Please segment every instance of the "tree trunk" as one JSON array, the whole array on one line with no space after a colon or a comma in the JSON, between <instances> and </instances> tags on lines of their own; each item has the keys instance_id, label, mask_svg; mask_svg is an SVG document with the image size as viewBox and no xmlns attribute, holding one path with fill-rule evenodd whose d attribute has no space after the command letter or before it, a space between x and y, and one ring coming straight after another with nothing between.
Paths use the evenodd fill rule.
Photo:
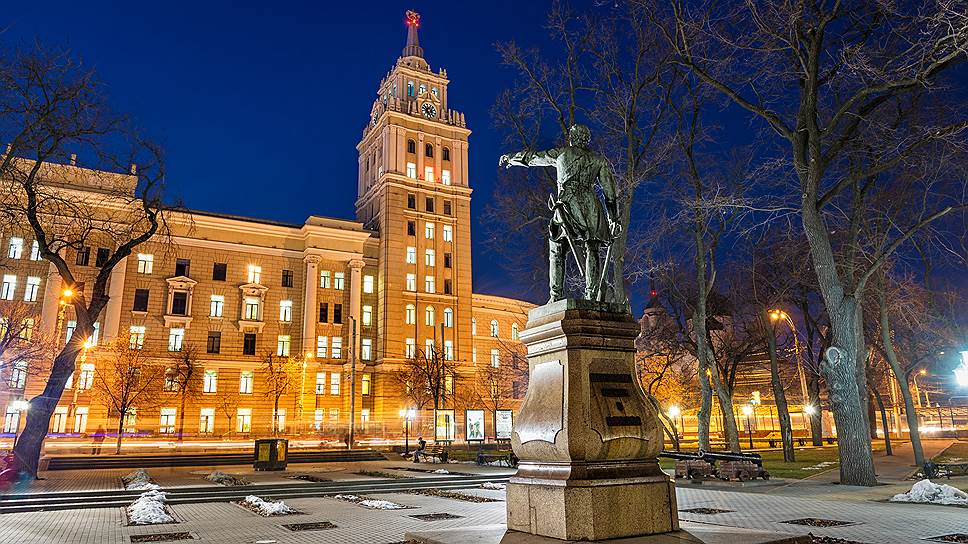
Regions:
<instances>
[{"instance_id":1,"label":"tree trunk","mask_svg":"<svg viewBox=\"0 0 968 544\"><path fill-rule=\"evenodd\" d=\"M877 439L878 439L875 408L873 403L867 402L866 405L868 414L867 418L869 431L872 442ZM869 385L869 389L874 389Z\"/></svg>"},{"instance_id":2,"label":"tree trunk","mask_svg":"<svg viewBox=\"0 0 968 544\"><path fill-rule=\"evenodd\" d=\"M277 394L274 398L274 405L272 419L272 435L273 437L277 436L278 432L278 424L279 402L280 398Z\"/></svg>"},{"instance_id":3,"label":"tree trunk","mask_svg":"<svg viewBox=\"0 0 968 544\"><path fill-rule=\"evenodd\" d=\"M48 431L51 417L62 394L68 378L74 371L77 357L81 349L81 340L68 343L55 358L44 392L30 400L24 428L19 435L13 454L17 472L36 477L43 443ZM75 329L75 335L84 333ZM86 338L85 335L77 338Z\"/></svg>"},{"instance_id":4,"label":"tree trunk","mask_svg":"<svg viewBox=\"0 0 968 544\"><path fill-rule=\"evenodd\" d=\"M116 443L116 450L115 454L117 455L121 454L122 446L122 439L124 424L124 420L127 412L122 411L119 417L118 424L118 431Z\"/></svg>"},{"instance_id":5,"label":"tree trunk","mask_svg":"<svg viewBox=\"0 0 968 544\"><path fill-rule=\"evenodd\" d=\"M919 425L917 412L908 383L907 374L902 370L893 346L893 339L890 332L890 325L886 302L883 293L879 291L878 299L881 336L885 357L895 376L905 405L905 414L909 428L909 434L915 459L915 464L922 467L925 462L924 453L919 431Z\"/></svg>"},{"instance_id":6,"label":"tree trunk","mask_svg":"<svg viewBox=\"0 0 968 544\"><path fill-rule=\"evenodd\" d=\"M184 430L185 413L186 395L187 391L183 388L181 392L181 396L179 412L179 418L178 441L183 442Z\"/></svg>"},{"instance_id":7,"label":"tree trunk","mask_svg":"<svg viewBox=\"0 0 968 544\"><path fill-rule=\"evenodd\" d=\"M770 360L771 378L771 384L774 396L780 428L784 462L795 462L795 453L793 442L791 420L783 386L780 379L779 373L775 330L772 326L768 326L768 351Z\"/></svg>"},{"instance_id":8,"label":"tree trunk","mask_svg":"<svg viewBox=\"0 0 968 544\"><path fill-rule=\"evenodd\" d=\"M626 246L627 246L628 227L630 220L630 216L631 202L623 202L624 199L620 199L618 205L620 209L621 218L619 218L620 223L623 227L622 231L614 241L610 254L613 260L612 267L613 272L612 285L612 290L613 300L620 302L627 302L627 297L624 282L624 270Z\"/></svg>"},{"instance_id":9,"label":"tree trunk","mask_svg":"<svg viewBox=\"0 0 968 544\"><path fill-rule=\"evenodd\" d=\"M732 398L732 391L727 392L723 386L718 374L718 371L714 369L711 375L712 384L717 396L723 417L724 431L727 446L730 451L738 453L742 451Z\"/></svg>"},{"instance_id":10,"label":"tree trunk","mask_svg":"<svg viewBox=\"0 0 968 544\"><path fill-rule=\"evenodd\" d=\"M874 387L870 387L870 391L874 398L877 404L881 417L884 436L885 450L887 456L891 456L893 455L888 418L882 398L879 392Z\"/></svg>"},{"instance_id":11,"label":"tree trunk","mask_svg":"<svg viewBox=\"0 0 968 544\"><path fill-rule=\"evenodd\" d=\"M807 386L810 405L814 407L813 413L809 414L812 446L823 446L823 435L822 420L823 414L820 393L820 377L810 371L807 376Z\"/></svg>"},{"instance_id":12,"label":"tree trunk","mask_svg":"<svg viewBox=\"0 0 968 544\"><path fill-rule=\"evenodd\" d=\"M700 365L698 371L701 390L701 397L700 408L697 414L697 423L698 445L699 450L706 451L710 451L710 440L709 436L712 404L712 391L704 365Z\"/></svg>"}]
</instances>

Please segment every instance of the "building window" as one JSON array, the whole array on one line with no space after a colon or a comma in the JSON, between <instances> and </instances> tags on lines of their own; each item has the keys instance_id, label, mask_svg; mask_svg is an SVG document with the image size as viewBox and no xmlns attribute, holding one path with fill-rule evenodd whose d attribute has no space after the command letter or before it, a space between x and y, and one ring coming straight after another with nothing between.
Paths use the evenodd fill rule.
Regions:
<instances>
[{"instance_id":1,"label":"building window","mask_svg":"<svg viewBox=\"0 0 968 544\"><path fill-rule=\"evenodd\" d=\"M435 277L431 275L427 275L429 276L425 276L425 293L435 293Z\"/></svg>"},{"instance_id":2,"label":"building window","mask_svg":"<svg viewBox=\"0 0 968 544\"><path fill-rule=\"evenodd\" d=\"M450 225L443 225L443 242L453 242L453 227Z\"/></svg>"},{"instance_id":3,"label":"building window","mask_svg":"<svg viewBox=\"0 0 968 544\"><path fill-rule=\"evenodd\" d=\"M211 295L210 300L210 317L223 317L224 295Z\"/></svg>"},{"instance_id":4,"label":"building window","mask_svg":"<svg viewBox=\"0 0 968 544\"><path fill-rule=\"evenodd\" d=\"M146 331L146 326L129 326L129 349L143 349Z\"/></svg>"},{"instance_id":5,"label":"building window","mask_svg":"<svg viewBox=\"0 0 968 544\"><path fill-rule=\"evenodd\" d=\"M138 254L137 257L138 263L137 268L137 272L143 274L151 274L153 269L153 255L149 254Z\"/></svg>"},{"instance_id":6,"label":"building window","mask_svg":"<svg viewBox=\"0 0 968 544\"><path fill-rule=\"evenodd\" d=\"M324 372L319 372L316 375L316 379L315 392L317 395L326 394L326 380L327 374Z\"/></svg>"},{"instance_id":7,"label":"building window","mask_svg":"<svg viewBox=\"0 0 968 544\"><path fill-rule=\"evenodd\" d=\"M182 316L187 315L187 311L188 293L183 291L176 291L172 293L171 315L180 315Z\"/></svg>"},{"instance_id":8,"label":"building window","mask_svg":"<svg viewBox=\"0 0 968 544\"><path fill-rule=\"evenodd\" d=\"M288 357L290 353L290 344L291 340L289 335L279 335L277 338L277 355L283 357Z\"/></svg>"},{"instance_id":9,"label":"building window","mask_svg":"<svg viewBox=\"0 0 968 544\"><path fill-rule=\"evenodd\" d=\"M242 371L240 374L240 379L239 392L242 394L251 394L253 391L254 374L253 371Z\"/></svg>"},{"instance_id":10,"label":"building window","mask_svg":"<svg viewBox=\"0 0 968 544\"><path fill-rule=\"evenodd\" d=\"M344 272L335 272L333 282L333 288L337 290L344 290Z\"/></svg>"},{"instance_id":11,"label":"building window","mask_svg":"<svg viewBox=\"0 0 968 544\"><path fill-rule=\"evenodd\" d=\"M10 237L8 245L8 258L17 259L22 258L23 248L23 239L16 237Z\"/></svg>"},{"instance_id":12,"label":"building window","mask_svg":"<svg viewBox=\"0 0 968 544\"><path fill-rule=\"evenodd\" d=\"M318 322L323 323L328 323L328 303L320 303L319 306Z\"/></svg>"},{"instance_id":13,"label":"building window","mask_svg":"<svg viewBox=\"0 0 968 544\"><path fill-rule=\"evenodd\" d=\"M426 144L425 145L425 157L432 158L433 158L434 154L434 149L432 144L428 143Z\"/></svg>"},{"instance_id":14,"label":"building window","mask_svg":"<svg viewBox=\"0 0 968 544\"><path fill-rule=\"evenodd\" d=\"M324 411L321 409L316 409L314 412L313 429L317 431L321 430L323 425L323 421L324 417L323 418Z\"/></svg>"},{"instance_id":15,"label":"building window","mask_svg":"<svg viewBox=\"0 0 968 544\"><path fill-rule=\"evenodd\" d=\"M410 325L415 324L415 306L412 304L407 304L405 308L405 324Z\"/></svg>"},{"instance_id":16,"label":"building window","mask_svg":"<svg viewBox=\"0 0 968 544\"><path fill-rule=\"evenodd\" d=\"M341 376L339 372L330 372L330 395L340 395L340 380Z\"/></svg>"},{"instance_id":17,"label":"building window","mask_svg":"<svg viewBox=\"0 0 968 544\"><path fill-rule=\"evenodd\" d=\"M208 393L217 393L218 371L216 370L206 370L204 374L203 383L203 392Z\"/></svg>"},{"instance_id":18,"label":"building window","mask_svg":"<svg viewBox=\"0 0 968 544\"><path fill-rule=\"evenodd\" d=\"M414 82L412 81L408 81L407 84L407 96L410 97L414 97L415 93L414 92Z\"/></svg>"},{"instance_id":19,"label":"building window","mask_svg":"<svg viewBox=\"0 0 968 544\"><path fill-rule=\"evenodd\" d=\"M190 273L190 259L177 259L176 262L175 272L175 276L183 276L188 277Z\"/></svg>"},{"instance_id":20,"label":"building window","mask_svg":"<svg viewBox=\"0 0 968 544\"><path fill-rule=\"evenodd\" d=\"M331 425L334 425L338 423L339 417L339 409L337 408L331 408L329 411L329 418Z\"/></svg>"},{"instance_id":21,"label":"building window","mask_svg":"<svg viewBox=\"0 0 968 544\"><path fill-rule=\"evenodd\" d=\"M407 153L415 153L416 146L416 142L412 139L408 139L407 144Z\"/></svg>"},{"instance_id":22,"label":"building window","mask_svg":"<svg viewBox=\"0 0 968 544\"><path fill-rule=\"evenodd\" d=\"M427 92L427 88L426 84L422 83L419 86L419 95L422 95Z\"/></svg>"},{"instance_id":23,"label":"building window","mask_svg":"<svg viewBox=\"0 0 968 544\"><path fill-rule=\"evenodd\" d=\"M491 367L498 368L500 365L500 357L498 349L491 349L490 353L491 363Z\"/></svg>"},{"instance_id":24,"label":"building window","mask_svg":"<svg viewBox=\"0 0 968 544\"><path fill-rule=\"evenodd\" d=\"M416 247L408 246L406 252L406 264L416 264Z\"/></svg>"},{"instance_id":25,"label":"building window","mask_svg":"<svg viewBox=\"0 0 968 544\"><path fill-rule=\"evenodd\" d=\"M80 390L89 390L93 385L95 368L93 363L83 363L81 366L77 387Z\"/></svg>"},{"instance_id":26,"label":"building window","mask_svg":"<svg viewBox=\"0 0 968 544\"><path fill-rule=\"evenodd\" d=\"M411 292L416 291L416 274L408 273L406 277L406 290Z\"/></svg>"},{"instance_id":27,"label":"building window","mask_svg":"<svg viewBox=\"0 0 968 544\"><path fill-rule=\"evenodd\" d=\"M445 200L443 203L443 208L444 214L449 216L452 215L452 202L449 200Z\"/></svg>"},{"instance_id":28,"label":"building window","mask_svg":"<svg viewBox=\"0 0 968 544\"><path fill-rule=\"evenodd\" d=\"M15 389L24 389L27 376L27 365L26 361L15 361L12 366L8 383L10 388Z\"/></svg>"},{"instance_id":29,"label":"building window","mask_svg":"<svg viewBox=\"0 0 968 544\"><path fill-rule=\"evenodd\" d=\"M66 334L65 343L70 341L73 335L73 333L76 328L76 320L68 320L66 328Z\"/></svg>"},{"instance_id":30,"label":"building window","mask_svg":"<svg viewBox=\"0 0 968 544\"><path fill-rule=\"evenodd\" d=\"M33 302L37 300L38 293L41 279L38 277L29 276L26 282L26 287L24 297L24 301Z\"/></svg>"},{"instance_id":31,"label":"building window","mask_svg":"<svg viewBox=\"0 0 968 544\"><path fill-rule=\"evenodd\" d=\"M449 328L453 326L453 310L450 308L445 308L443 314L443 322L444 326Z\"/></svg>"},{"instance_id":32,"label":"building window","mask_svg":"<svg viewBox=\"0 0 968 544\"><path fill-rule=\"evenodd\" d=\"M517 323L513 323L511 327L511 339L515 341L519 341L519 327Z\"/></svg>"},{"instance_id":33,"label":"building window","mask_svg":"<svg viewBox=\"0 0 968 544\"><path fill-rule=\"evenodd\" d=\"M374 276L370 275L364 275L363 280L363 293L370 294L374 293Z\"/></svg>"},{"instance_id":34,"label":"building window","mask_svg":"<svg viewBox=\"0 0 968 544\"><path fill-rule=\"evenodd\" d=\"M451 160L450 159L450 152L449 148L445 147L443 149L442 160L447 161Z\"/></svg>"},{"instance_id":35,"label":"building window","mask_svg":"<svg viewBox=\"0 0 968 544\"><path fill-rule=\"evenodd\" d=\"M221 332L217 331L209 331L208 333L206 347L206 352L212 354L216 354L220 353Z\"/></svg>"},{"instance_id":36,"label":"building window","mask_svg":"<svg viewBox=\"0 0 968 544\"><path fill-rule=\"evenodd\" d=\"M289 288L293 287L294 283L294 278L292 270L283 270L282 275L282 287L286 287Z\"/></svg>"},{"instance_id":37,"label":"building window","mask_svg":"<svg viewBox=\"0 0 968 544\"><path fill-rule=\"evenodd\" d=\"M371 374L367 373L362 374L361 389L361 395L371 395Z\"/></svg>"},{"instance_id":38,"label":"building window","mask_svg":"<svg viewBox=\"0 0 968 544\"><path fill-rule=\"evenodd\" d=\"M435 311L432 305L425 308L425 325L433 327L435 324Z\"/></svg>"},{"instance_id":39,"label":"building window","mask_svg":"<svg viewBox=\"0 0 968 544\"><path fill-rule=\"evenodd\" d=\"M472 318L471 324L471 328L472 336L475 336L477 332L477 325L476 318Z\"/></svg>"},{"instance_id":40,"label":"building window","mask_svg":"<svg viewBox=\"0 0 968 544\"><path fill-rule=\"evenodd\" d=\"M441 173L441 182L442 184L447 186L451 185L451 174L449 170L442 170Z\"/></svg>"},{"instance_id":41,"label":"building window","mask_svg":"<svg viewBox=\"0 0 968 544\"><path fill-rule=\"evenodd\" d=\"M88 266L90 258L90 247L83 247L77 251L76 256L76 265L83 266Z\"/></svg>"},{"instance_id":42,"label":"building window","mask_svg":"<svg viewBox=\"0 0 968 544\"><path fill-rule=\"evenodd\" d=\"M215 420L215 408L203 408L200 410L199 431L202 434L210 434L214 432Z\"/></svg>"},{"instance_id":43,"label":"building window","mask_svg":"<svg viewBox=\"0 0 968 544\"><path fill-rule=\"evenodd\" d=\"M445 360L452 361L454 360L454 350L453 341L447 339L444 343L444 354Z\"/></svg>"},{"instance_id":44,"label":"building window","mask_svg":"<svg viewBox=\"0 0 968 544\"><path fill-rule=\"evenodd\" d=\"M252 410L249 408L239 408L237 411L237 432L242 433L249 433L251 430L251 424Z\"/></svg>"},{"instance_id":45,"label":"building window","mask_svg":"<svg viewBox=\"0 0 968 544\"><path fill-rule=\"evenodd\" d=\"M13 300L17 281L17 276L13 275L3 275L2 285L0 285L0 299L7 300Z\"/></svg>"},{"instance_id":46,"label":"building window","mask_svg":"<svg viewBox=\"0 0 968 544\"><path fill-rule=\"evenodd\" d=\"M411 338L407 338L405 341L405 350L404 354L405 358L410 359L415 358L416 354L416 348L415 339Z\"/></svg>"},{"instance_id":47,"label":"building window","mask_svg":"<svg viewBox=\"0 0 968 544\"><path fill-rule=\"evenodd\" d=\"M292 308L293 304L291 300L281 300L280 303L280 315L279 320L282 322L292 322Z\"/></svg>"},{"instance_id":48,"label":"building window","mask_svg":"<svg viewBox=\"0 0 968 544\"><path fill-rule=\"evenodd\" d=\"M31 247L30 260L37 261L41 260L39 241L35 240L32 243Z\"/></svg>"},{"instance_id":49,"label":"building window","mask_svg":"<svg viewBox=\"0 0 968 544\"><path fill-rule=\"evenodd\" d=\"M429 182L434 182L435 178L434 177L434 171L432 166L427 166L426 165L424 175L425 173L424 179Z\"/></svg>"},{"instance_id":50,"label":"building window","mask_svg":"<svg viewBox=\"0 0 968 544\"><path fill-rule=\"evenodd\" d=\"M261 282L261 266L255 265L248 265L248 283L253 283L257 284Z\"/></svg>"},{"instance_id":51,"label":"building window","mask_svg":"<svg viewBox=\"0 0 968 544\"><path fill-rule=\"evenodd\" d=\"M429 240L433 240L434 238L435 224L431 222L427 222L425 225L425 238Z\"/></svg>"},{"instance_id":52,"label":"building window","mask_svg":"<svg viewBox=\"0 0 968 544\"><path fill-rule=\"evenodd\" d=\"M370 326L372 323L372 305L364 305L362 308L362 312L361 321L363 326Z\"/></svg>"},{"instance_id":53,"label":"building window","mask_svg":"<svg viewBox=\"0 0 968 544\"><path fill-rule=\"evenodd\" d=\"M244 316L245 320L254 321L260 321L260 299L257 297L245 297L244 301L245 305L245 311Z\"/></svg>"},{"instance_id":54,"label":"building window","mask_svg":"<svg viewBox=\"0 0 968 544\"><path fill-rule=\"evenodd\" d=\"M428 212L434 212L434 198L432 197L426 197L425 202L425 210Z\"/></svg>"},{"instance_id":55,"label":"building window","mask_svg":"<svg viewBox=\"0 0 968 544\"><path fill-rule=\"evenodd\" d=\"M89 411L89 407L77 407L75 411L75 417L73 431L75 433L84 433L86 430L86 425Z\"/></svg>"},{"instance_id":56,"label":"building window","mask_svg":"<svg viewBox=\"0 0 968 544\"><path fill-rule=\"evenodd\" d=\"M444 254L444 267L447 268L452 268L452 256L450 252Z\"/></svg>"},{"instance_id":57,"label":"building window","mask_svg":"<svg viewBox=\"0 0 968 544\"><path fill-rule=\"evenodd\" d=\"M174 369L168 368L165 372L165 377L163 387L163 391L168 392L177 392L179 384L176 373L175 373Z\"/></svg>"},{"instance_id":58,"label":"building window","mask_svg":"<svg viewBox=\"0 0 968 544\"><path fill-rule=\"evenodd\" d=\"M491 320L490 325L490 336L495 338L498 337L498 322L495 320Z\"/></svg>"},{"instance_id":59,"label":"building window","mask_svg":"<svg viewBox=\"0 0 968 544\"><path fill-rule=\"evenodd\" d=\"M330 271L320 271L320 283L319 287L325 289L330 288Z\"/></svg>"},{"instance_id":60,"label":"building window","mask_svg":"<svg viewBox=\"0 0 968 544\"><path fill-rule=\"evenodd\" d=\"M361 347L360 356L363 361L370 361L372 358L372 339L366 338L361 339Z\"/></svg>"},{"instance_id":61,"label":"building window","mask_svg":"<svg viewBox=\"0 0 968 544\"><path fill-rule=\"evenodd\" d=\"M426 249L425 252L425 266L430 267L435 267L435 251L432 249Z\"/></svg>"},{"instance_id":62,"label":"building window","mask_svg":"<svg viewBox=\"0 0 968 544\"><path fill-rule=\"evenodd\" d=\"M415 236L416 230L416 222L412 220L407 221L407 235L410 236Z\"/></svg>"},{"instance_id":63,"label":"building window","mask_svg":"<svg viewBox=\"0 0 968 544\"><path fill-rule=\"evenodd\" d=\"M184 338L185 328L171 328L169 333L168 348L168 352L179 352L181 351Z\"/></svg>"},{"instance_id":64,"label":"building window","mask_svg":"<svg viewBox=\"0 0 968 544\"><path fill-rule=\"evenodd\" d=\"M328 336L318 336L317 339L316 358L327 358L328 346Z\"/></svg>"},{"instance_id":65,"label":"building window","mask_svg":"<svg viewBox=\"0 0 968 544\"><path fill-rule=\"evenodd\" d=\"M133 307L132 311L145 312L148 310L149 295L150 293L148 289L136 289L134 295Z\"/></svg>"},{"instance_id":66,"label":"building window","mask_svg":"<svg viewBox=\"0 0 968 544\"><path fill-rule=\"evenodd\" d=\"M342 358L342 337L333 337L331 344L331 358L338 359Z\"/></svg>"},{"instance_id":67,"label":"building window","mask_svg":"<svg viewBox=\"0 0 968 544\"><path fill-rule=\"evenodd\" d=\"M245 333L243 340L243 355L256 355L256 334L252 333Z\"/></svg>"},{"instance_id":68,"label":"building window","mask_svg":"<svg viewBox=\"0 0 968 544\"><path fill-rule=\"evenodd\" d=\"M416 209L416 197L413 193L409 193L407 197L407 207L410 209ZM414 166L414 172L415 170L415 164ZM409 169L409 165L408 163L408 167Z\"/></svg>"},{"instance_id":69,"label":"building window","mask_svg":"<svg viewBox=\"0 0 968 544\"><path fill-rule=\"evenodd\" d=\"M333 313L333 324L342 324L342 304L334 304Z\"/></svg>"},{"instance_id":70,"label":"building window","mask_svg":"<svg viewBox=\"0 0 968 544\"><path fill-rule=\"evenodd\" d=\"M409 161L406 165L406 176L412 179L416 179L417 176L416 171L416 164Z\"/></svg>"},{"instance_id":71,"label":"building window","mask_svg":"<svg viewBox=\"0 0 968 544\"><path fill-rule=\"evenodd\" d=\"M424 351L426 357L430 358L434 356L435 350L434 340L430 339L425 339L425 353Z\"/></svg>"},{"instance_id":72,"label":"building window","mask_svg":"<svg viewBox=\"0 0 968 544\"><path fill-rule=\"evenodd\" d=\"M177 409L175 408L161 408L159 428L159 433L164 434L171 434L175 432L175 428Z\"/></svg>"},{"instance_id":73,"label":"building window","mask_svg":"<svg viewBox=\"0 0 968 544\"><path fill-rule=\"evenodd\" d=\"M227 273L227 263L214 263L212 277L213 281L226 281Z\"/></svg>"}]
</instances>

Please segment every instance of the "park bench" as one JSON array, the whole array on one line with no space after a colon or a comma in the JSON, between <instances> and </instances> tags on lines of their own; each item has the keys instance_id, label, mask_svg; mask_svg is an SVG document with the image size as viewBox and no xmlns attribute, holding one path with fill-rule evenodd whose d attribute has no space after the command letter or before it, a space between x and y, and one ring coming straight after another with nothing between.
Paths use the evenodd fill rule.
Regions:
<instances>
[{"instance_id":1,"label":"park bench","mask_svg":"<svg viewBox=\"0 0 968 544\"><path fill-rule=\"evenodd\" d=\"M517 458L512 451L494 450L496 451L485 453L482 449L478 453L476 461L478 465L483 465L492 463L503 464L509 467L517 466Z\"/></svg>"},{"instance_id":2,"label":"park bench","mask_svg":"<svg viewBox=\"0 0 968 544\"><path fill-rule=\"evenodd\" d=\"M420 457L428 457L433 459L437 462L447 463L450 449L448 445L434 445L420 452Z\"/></svg>"},{"instance_id":3,"label":"park bench","mask_svg":"<svg viewBox=\"0 0 968 544\"><path fill-rule=\"evenodd\" d=\"M923 465L923 472L924 478L932 479L942 477L950 479L952 475L968 475L968 463L936 463L929 461Z\"/></svg>"}]
</instances>

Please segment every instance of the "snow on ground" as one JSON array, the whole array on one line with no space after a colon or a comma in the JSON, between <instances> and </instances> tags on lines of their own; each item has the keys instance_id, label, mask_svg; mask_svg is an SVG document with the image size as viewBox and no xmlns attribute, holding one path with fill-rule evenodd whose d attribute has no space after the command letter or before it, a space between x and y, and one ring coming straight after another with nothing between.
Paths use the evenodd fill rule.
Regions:
<instances>
[{"instance_id":1,"label":"snow on ground","mask_svg":"<svg viewBox=\"0 0 968 544\"><path fill-rule=\"evenodd\" d=\"M150 476L144 469L139 469L121 478L126 490L157 490L161 488L156 484L152 483Z\"/></svg>"},{"instance_id":2,"label":"snow on ground","mask_svg":"<svg viewBox=\"0 0 968 544\"><path fill-rule=\"evenodd\" d=\"M838 462L834 461L825 461L814 465L802 468L802 470L810 470L808 471L822 470L838 465Z\"/></svg>"},{"instance_id":3,"label":"snow on ground","mask_svg":"<svg viewBox=\"0 0 968 544\"><path fill-rule=\"evenodd\" d=\"M485 482L480 486L484 489L497 490L505 490L506 486L505 484L489 482Z\"/></svg>"},{"instance_id":4,"label":"snow on ground","mask_svg":"<svg viewBox=\"0 0 968 544\"><path fill-rule=\"evenodd\" d=\"M889 501L894 502L927 503L934 504L949 505L968 506L968 494L954 487L947 485L934 483L927 479L923 479L915 483L912 487L911 491L907 493L896 494Z\"/></svg>"},{"instance_id":5,"label":"snow on ground","mask_svg":"<svg viewBox=\"0 0 968 544\"><path fill-rule=\"evenodd\" d=\"M242 501L243 505L264 516L271 516L291 514L297 511L282 501L268 501L260 497L253 495L249 495Z\"/></svg>"},{"instance_id":6,"label":"snow on ground","mask_svg":"<svg viewBox=\"0 0 968 544\"><path fill-rule=\"evenodd\" d=\"M444 469L438 469L431 472L434 474L450 474L450 472L448 470Z\"/></svg>"},{"instance_id":7,"label":"snow on ground","mask_svg":"<svg viewBox=\"0 0 968 544\"><path fill-rule=\"evenodd\" d=\"M355 495L349 494L341 494L333 496L335 499L347 502L352 502L364 507L372 509L388 510L404 509L408 507L390 501L373 499L369 499Z\"/></svg>"},{"instance_id":8,"label":"snow on ground","mask_svg":"<svg viewBox=\"0 0 968 544\"><path fill-rule=\"evenodd\" d=\"M204 478L205 480L222 485L229 486L233 486L248 485L249 482L241 478L219 471L215 471L208 474Z\"/></svg>"},{"instance_id":9,"label":"snow on ground","mask_svg":"<svg viewBox=\"0 0 968 544\"><path fill-rule=\"evenodd\" d=\"M166 493L156 490L149 490L141 495L140 497L127 507L128 514L131 524L138 525L142 525L171 523L175 520L168 513L165 508Z\"/></svg>"}]
</instances>

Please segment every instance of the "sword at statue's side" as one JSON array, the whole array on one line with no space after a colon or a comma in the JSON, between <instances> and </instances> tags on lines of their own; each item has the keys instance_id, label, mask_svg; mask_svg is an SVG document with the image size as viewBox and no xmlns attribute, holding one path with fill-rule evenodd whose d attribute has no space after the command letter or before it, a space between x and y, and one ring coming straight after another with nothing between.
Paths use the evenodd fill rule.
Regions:
<instances>
[{"instance_id":1,"label":"sword at statue's side","mask_svg":"<svg viewBox=\"0 0 968 544\"><path fill-rule=\"evenodd\" d=\"M556 213L559 217L558 224L561 228L570 249L570 251L574 258L580 274L583 279L586 275L577 252L576 252L574 244L566 222L564 217L559 210L564 204L559 200L556 201L553 194L549 194L548 206L552 213L552 222L554 223Z\"/></svg>"}]
</instances>

